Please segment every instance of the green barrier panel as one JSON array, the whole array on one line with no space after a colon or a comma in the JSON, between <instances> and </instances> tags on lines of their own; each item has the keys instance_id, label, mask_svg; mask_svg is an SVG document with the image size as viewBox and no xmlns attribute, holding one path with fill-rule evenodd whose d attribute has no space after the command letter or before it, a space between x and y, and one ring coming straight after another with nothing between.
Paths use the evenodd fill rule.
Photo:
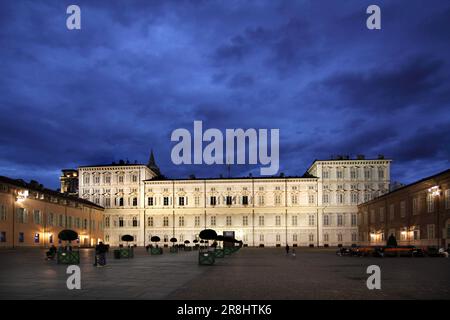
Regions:
<instances>
[{"instance_id":1,"label":"green barrier panel","mask_svg":"<svg viewBox=\"0 0 450 320\"><path fill-rule=\"evenodd\" d=\"M130 248L123 248L119 249L120 253L120 258L134 258L134 251L132 247Z\"/></svg>"},{"instance_id":2,"label":"green barrier panel","mask_svg":"<svg viewBox=\"0 0 450 320\"><path fill-rule=\"evenodd\" d=\"M215 262L215 253L213 252L199 252L199 265L213 265Z\"/></svg>"},{"instance_id":3,"label":"green barrier panel","mask_svg":"<svg viewBox=\"0 0 450 320\"><path fill-rule=\"evenodd\" d=\"M159 247L158 248L154 247L152 247L150 251L151 255L159 255L163 254L163 249Z\"/></svg>"},{"instance_id":4,"label":"green barrier panel","mask_svg":"<svg viewBox=\"0 0 450 320\"><path fill-rule=\"evenodd\" d=\"M224 254L226 255L230 255L231 254L233 249L230 247L226 247L222 250L224 250Z\"/></svg>"},{"instance_id":5,"label":"green barrier panel","mask_svg":"<svg viewBox=\"0 0 450 320\"><path fill-rule=\"evenodd\" d=\"M184 251L192 251L192 247L186 247L185 246Z\"/></svg>"},{"instance_id":6,"label":"green barrier panel","mask_svg":"<svg viewBox=\"0 0 450 320\"><path fill-rule=\"evenodd\" d=\"M170 253L178 253L178 248L176 247L170 247Z\"/></svg>"},{"instance_id":7,"label":"green barrier panel","mask_svg":"<svg viewBox=\"0 0 450 320\"><path fill-rule=\"evenodd\" d=\"M80 260L79 251L71 251L73 252L68 251L66 252L58 252L57 255L57 263L60 264L79 264L80 262Z\"/></svg>"},{"instance_id":8,"label":"green barrier panel","mask_svg":"<svg viewBox=\"0 0 450 320\"><path fill-rule=\"evenodd\" d=\"M225 249L216 249L215 252L215 258L224 258L225 255L224 250Z\"/></svg>"}]
</instances>

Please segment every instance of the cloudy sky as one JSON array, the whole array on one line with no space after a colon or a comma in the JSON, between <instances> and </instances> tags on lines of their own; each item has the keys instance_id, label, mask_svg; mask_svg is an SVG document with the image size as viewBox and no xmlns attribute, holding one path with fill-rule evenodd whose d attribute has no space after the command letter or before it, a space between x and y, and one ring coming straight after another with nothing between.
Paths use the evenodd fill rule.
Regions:
<instances>
[{"instance_id":1,"label":"cloudy sky","mask_svg":"<svg viewBox=\"0 0 450 320\"><path fill-rule=\"evenodd\" d=\"M31 1L2 0L0 6L0 175L37 180L52 188L57 188L60 169L127 159L145 163L152 148L163 173L170 177L184 177L195 173L197 177L227 175L225 166L175 165L171 162L171 132L178 127L192 130L194 120L202 120L204 128L280 128L280 172L290 175L302 174L314 159L329 159L331 155L348 155L365 154L369 159L381 153L392 160L392 179L407 183L450 167L450 0L416 1L328 1L322 0L192 1L63 1L59 0ZM382 9L382 30L376 31L366 29L366 6L377 3ZM74 3L81 7L81 30L69 31L66 27L66 7ZM258 167L235 166L230 169L233 176L259 173Z\"/></svg>"}]
</instances>

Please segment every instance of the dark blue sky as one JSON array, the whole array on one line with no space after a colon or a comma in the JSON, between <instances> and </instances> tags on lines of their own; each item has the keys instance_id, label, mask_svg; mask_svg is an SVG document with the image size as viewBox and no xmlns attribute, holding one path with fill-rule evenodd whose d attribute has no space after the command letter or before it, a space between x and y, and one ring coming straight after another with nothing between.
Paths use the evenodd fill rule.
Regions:
<instances>
[{"instance_id":1,"label":"dark blue sky","mask_svg":"<svg viewBox=\"0 0 450 320\"><path fill-rule=\"evenodd\" d=\"M57 188L60 169L124 159L146 162L151 147L163 172L170 177L227 175L225 166L174 166L170 159L170 132L179 127L191 129L194 120L203 120L205 128L280 128L280 171L291 175L302 174L314 159L326 159L335 154L376 156L381 153L392 160L392 180L410 182L448 168L450 156L450 1L330 1L205 1L25 1L1 0L0 9L0 175L38 180L49 187ZM371 31L366 28L366 7L376 3L382 8L382 31ZM71 3L81 6L82 31L66 30L66 9ZM260 169L234 165L232 175L256 174Z\"/></svg>"}]
</instances>

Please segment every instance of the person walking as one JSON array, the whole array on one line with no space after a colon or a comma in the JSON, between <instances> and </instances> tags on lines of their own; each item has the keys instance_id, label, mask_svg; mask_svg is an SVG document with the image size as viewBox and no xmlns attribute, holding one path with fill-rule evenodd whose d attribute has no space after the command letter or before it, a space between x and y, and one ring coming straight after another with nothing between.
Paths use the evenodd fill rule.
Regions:
<instances>
[{"instance_id":1,"label":"person walking","mask_svg":"<svg viewBox=\"0 0 450 320\"><path fill-rule=\"evenodd\" d=\"M289 253L289 246L287 243L285 248L286 252L286 255L290 254Z\"/></svg>"},{"instance_id":2,"label":"person walking","mask_svg":"<svg viewBox=\"0 0 450 320\"><path fill-rule=\"evenodd\" d=\"M103 242L100 242L98 246L98 265L102 267L106 265L106 253L108 249L106 245L103 244Z\"/></svg>"},{"instance_id":3,"label":"person walking","mask_svg":"<svg viewBox=\"0 0 450 320\"><path fill-rule=\"evenodd\" d=\"M295 258L296 256L296 254L295 249L292 249L292 257Z\"/></svg>"},{"instance_id":4,"label":"person walking","mask_svg":"<svg viewBox=\"0 0 450 320\"><path fill-rule=\"evenodd\" d=\"M95 247L94 258L94 265L92 265L96 267L98 266L99 250L99 245L98 243Z\"/></svg>"}]
</instances>

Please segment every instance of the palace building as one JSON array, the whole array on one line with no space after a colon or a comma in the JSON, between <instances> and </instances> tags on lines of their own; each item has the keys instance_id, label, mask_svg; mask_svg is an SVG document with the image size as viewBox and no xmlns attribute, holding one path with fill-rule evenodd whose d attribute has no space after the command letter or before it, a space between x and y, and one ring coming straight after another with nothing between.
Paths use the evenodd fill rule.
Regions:
<instances>
[{"instance_id":1,"label":"palace building","mask_svg":"<svg viewBox=\"0 0 450 320\"><path fill-rule=\"evenodd\" d=\"M65 229L71 229L77 232L79 236L77 244L83 247L91 247L104 239L103 227L103 207L102 207L83 199L47 189L35 181L28 183L22 180L0 176L0 248L32 247L43 248L53 244L58 245L58 233Z\"/></svg>"},{"instance_id":2,"label":"palace building","mask_svg":"<svg viewBox=\"0 0 450 320\"><path fill-rule=\"evenodd\" d=\"M390 177L390 161L381 156L377 159L366 159L362 156L352 159L341 157L331 160L315 160L303 176L295 176L188 179L168 179L162 176L152 153L147 164L132 163L125 161L104 165L81 166L77 170L79 197L104 207L105 242L113 246L119 245L122 235L129 234L134 237L134 244L141 246L150 244L150 238L155 235L159 236L165 245L169 245L169 239L175 237L180 242L188 240L192 242L203 228L213 228L219 233L230 231L247 246L323 246L350 245L358 242L358 204L372 199L389 191ZM61 189L66 190L67 179L61 179Z\"/></svg>"},{"instance_id":3,"label":"palace building","mask_svg":"<svg viewBox=\"0 0 450 320\"><path fill-rule=\"evenodd\" d=\"M391 234L395 235L399 245L434 246L447 248L450 244L450 169L400 188L363 204L359 205L359 223L360 243L367 245L385 245L388 238Z\"/></svg>"}]
</instances>

